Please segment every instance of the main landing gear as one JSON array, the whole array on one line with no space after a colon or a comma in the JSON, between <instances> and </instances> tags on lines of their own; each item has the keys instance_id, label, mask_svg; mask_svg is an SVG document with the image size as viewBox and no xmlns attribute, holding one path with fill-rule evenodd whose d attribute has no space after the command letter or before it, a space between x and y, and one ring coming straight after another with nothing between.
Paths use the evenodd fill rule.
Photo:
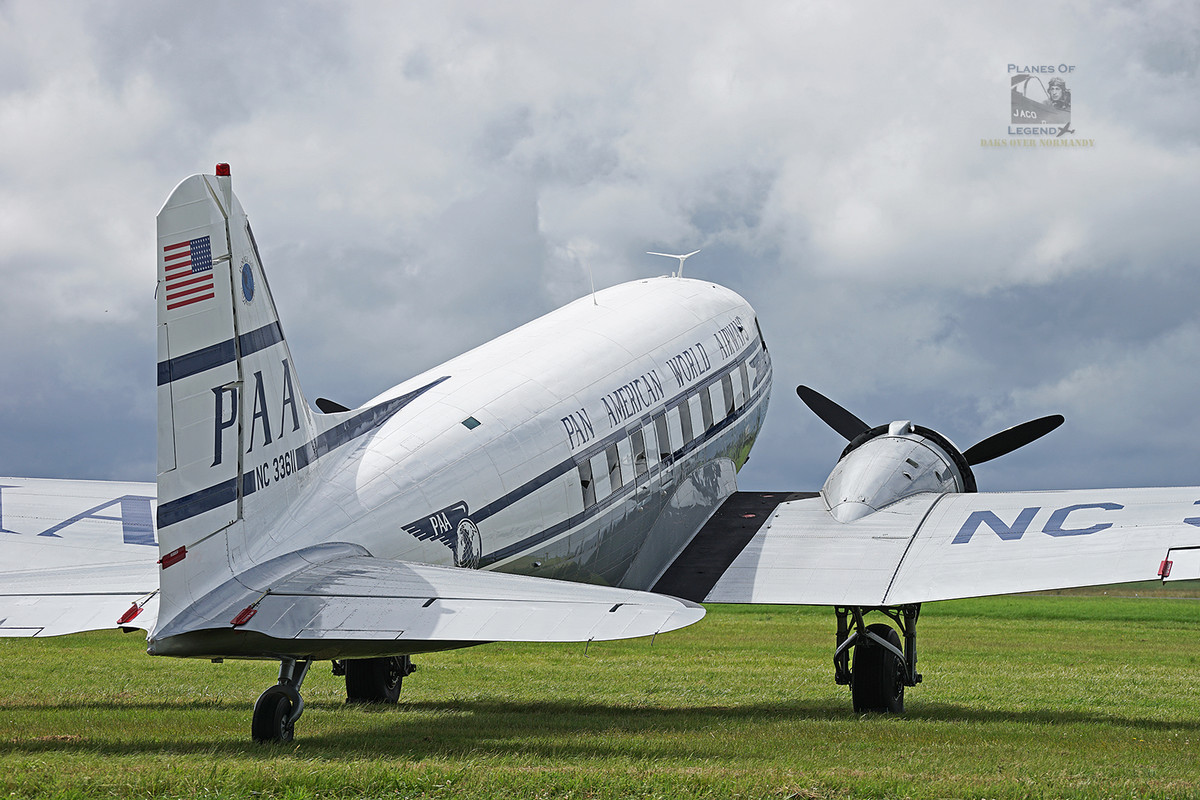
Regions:
<instances>
[{"instance_id":1,"label":"main landing gear","mask_svg":"<svg viewBox=\"0 0 1200 800\"><path fill-rule=\"evenodd\" d=\"M338 661L333 661L333 675L345 675L346 681L347 703L356 704L395 704L400 694L403 678L414 672L416 668L409 655Z\"/></svg>"},{"instance_id":2,"label":"main landing gear","mask_svg":"<svg viewBox=\"0 0 1200 800\"><path fill-rule=\"evenodd\" d=\"M281 659L278 683L264 691L255 703L252 720L252 738L260 743L293 741L295 724L303 712L304 704L299 692L313 659ZM403 678L416 671L409 655L390 657L333 661L333 674L346 676L347 703L371 703L396 704L400 692Z\"/></svg>"},{"instance_id":3,"label":"main landing gear","mask_svg":"<svg viewBox=\"0 0 1200 800\"><path fill-rule=\"evenodd\" d=\"M855 713L902 713L904 709L904 688L921 682L922 676L916 672L916 625L921 605L914 604L896 607L834 607L837 623L837 647L834 654L835 680L837 684L851 686ZM865 624L864 617L873 610L893 620L900 632L885 623Z\"/></svg>"},{"instance_id":4,"label":"main landing gear","mask_svg":"<svg viewBox=\"0 0 1200 800\"><path fill-rule=\"evenodd\" d=\"M281 661L278 683L264 691L255 703L252 720L252 738L259 743L275 742L290 742L293 738L295 724L302 714L304 705L299 690L311 664L311 659L300 660L288 658Z\"/></svg>"}]
</instances>

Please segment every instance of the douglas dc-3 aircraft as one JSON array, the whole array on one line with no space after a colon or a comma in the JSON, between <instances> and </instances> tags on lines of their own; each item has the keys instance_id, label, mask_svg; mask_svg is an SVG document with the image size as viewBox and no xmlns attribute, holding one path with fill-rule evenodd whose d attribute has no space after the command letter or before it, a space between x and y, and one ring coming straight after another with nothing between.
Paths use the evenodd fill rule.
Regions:
<instances>
[{"instance_id":1,"label":"douglas dc-3 aircraft","mask_svg":"<svg viewBox=\"0 0 1200 800\"><path fill-rule=\"evenodd\" d=\"M856 711L902 711L905 687L917 684L916 627L920 603L944 599L1155 578L1171 580L1200 577L1200 487L979 494L971 467L1034 440L1062 422L1054 416L1017 426L961 451L940 433L902 420L874 428L812 389L797 389L810 408L850 441L820 493L737 493L735 478L762 426L774 370L754 310L730 289L676 275L627 283L592 294L396 386L353 410L321 398L310 409L282 330L251 229L222 163L213 175L193 175L177 186L158 215L158 485L0 478L0 634L44 637L107 627L145 628L152 655L278 660L280 677L255 703L251 734L259 741L289 741L303 709L300 687L312 662L329 659L345 675L349 701L394 702L413 654L497 641L576 642L654 635L699 621L703 602L831 604L836 616L835 680L850 685ZM872 612L896 624L866 622Z\"/></svg>"}]
</instances>

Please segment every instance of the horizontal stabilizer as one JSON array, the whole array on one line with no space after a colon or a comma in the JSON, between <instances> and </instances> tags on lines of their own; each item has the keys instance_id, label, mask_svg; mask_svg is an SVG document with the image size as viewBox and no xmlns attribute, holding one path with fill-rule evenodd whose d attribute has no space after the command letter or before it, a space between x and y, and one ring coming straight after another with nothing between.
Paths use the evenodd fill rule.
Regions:
<instances>
[{"instance_id":1,"label":"horizontal stabilizer","mask_svg":"<svg viewBox=\"0 0 1200 800\"><path fill-rule=\"evenodd\" d=\"M205 656L218 641L222 655L238 655L238 642L244 642L247 654L260 654L265 650L286 655L337 658L412 653L493 641L534 642L599 641L647 636L692 624L702 618L705 610L696 604L650 593L501 573L434 566L374 558L361 547L344 543L311 547L275 559L238 576L155 633L149 651L156 654Z\"/></svg>"}]
</instances>

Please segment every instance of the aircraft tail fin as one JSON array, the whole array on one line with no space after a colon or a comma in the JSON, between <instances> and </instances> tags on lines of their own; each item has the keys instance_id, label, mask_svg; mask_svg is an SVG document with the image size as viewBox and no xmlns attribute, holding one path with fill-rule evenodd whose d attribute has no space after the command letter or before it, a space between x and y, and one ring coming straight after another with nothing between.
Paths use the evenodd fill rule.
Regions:
<instances>
[{"instance_id":1,"label":"aircraft tail fin","mask_svg":"<svg viewBox=\"0 0 1200 800\"><path fill-rule=\"evenodd\" d=\"M303 467L302 461L316 434L314 416L302 393L249 223L232 189L228 165L218 165L216 175L194 175L180 182L158 214L158 518L164 606L184 603L205 584L227 578L238 560L233 541L247 541L251 531L224 538L202 558L199 545L215 533L240 524L251 510L257 528L269 524L300 491L296 480L286 481ZM186 557L189 567L171 569ZM184 581L173 590L172 574ZM279 491L258 493L270 485Z\"/></svg>"}]
</instances>

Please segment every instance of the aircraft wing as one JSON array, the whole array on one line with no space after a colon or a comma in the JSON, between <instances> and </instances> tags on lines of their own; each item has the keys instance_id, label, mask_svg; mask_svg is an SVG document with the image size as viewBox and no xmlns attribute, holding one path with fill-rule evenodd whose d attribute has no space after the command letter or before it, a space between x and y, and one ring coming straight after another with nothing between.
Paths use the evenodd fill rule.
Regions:
<instances>
[{"instance_id":1,"label":"aircraft wing","mask_svg":"<svg viewBox=\"0 0 1200 800\"><path fill-rule=\"evenodd\" d=\"M690 625L705 616L698 604L650 593L486 571L435 566L375 558L359 545L325 544L299 550L256 567L223 585L152 634L150 650L154 654L207 655L205 648L219 641L225 653L236 651L236 641L245 641L247 652L262 653L265 642L283 654L320 658L363 657L408 653L494 641L533 642L596 641L646 636Z\"/></svg>"},{"instance_id":2,"label":"aircraft wing","mask_svg":"<svg viewBox=\"0 0 1200 800\"><path fill-rule=\"evenodd\" d=\"M718 513L656 585L655 590L706 602L889 606L948 599L1158 579L1181 580L1200 577L1200 487L986 493L917 494L851 523L836 522L819 496L772 495L764 504L761 493L736 493ZM732 541L737 552L726 551L714 563L712 543ZM756 507L770 510L748 518L740 509Z\"/></svg>"},{"instance_id":3,"label":"aircraft wing","mask_svg":"<svg viewBox=\"0 0 1200 800\"><path fill-rule=\"evenodd\" d=\"M18 637L51 636L123 626L149 629L154 623L157 610L158 552L153 522L154 484L13 478L0 478L0 636Z\"/></svg>"}]
</instances>

